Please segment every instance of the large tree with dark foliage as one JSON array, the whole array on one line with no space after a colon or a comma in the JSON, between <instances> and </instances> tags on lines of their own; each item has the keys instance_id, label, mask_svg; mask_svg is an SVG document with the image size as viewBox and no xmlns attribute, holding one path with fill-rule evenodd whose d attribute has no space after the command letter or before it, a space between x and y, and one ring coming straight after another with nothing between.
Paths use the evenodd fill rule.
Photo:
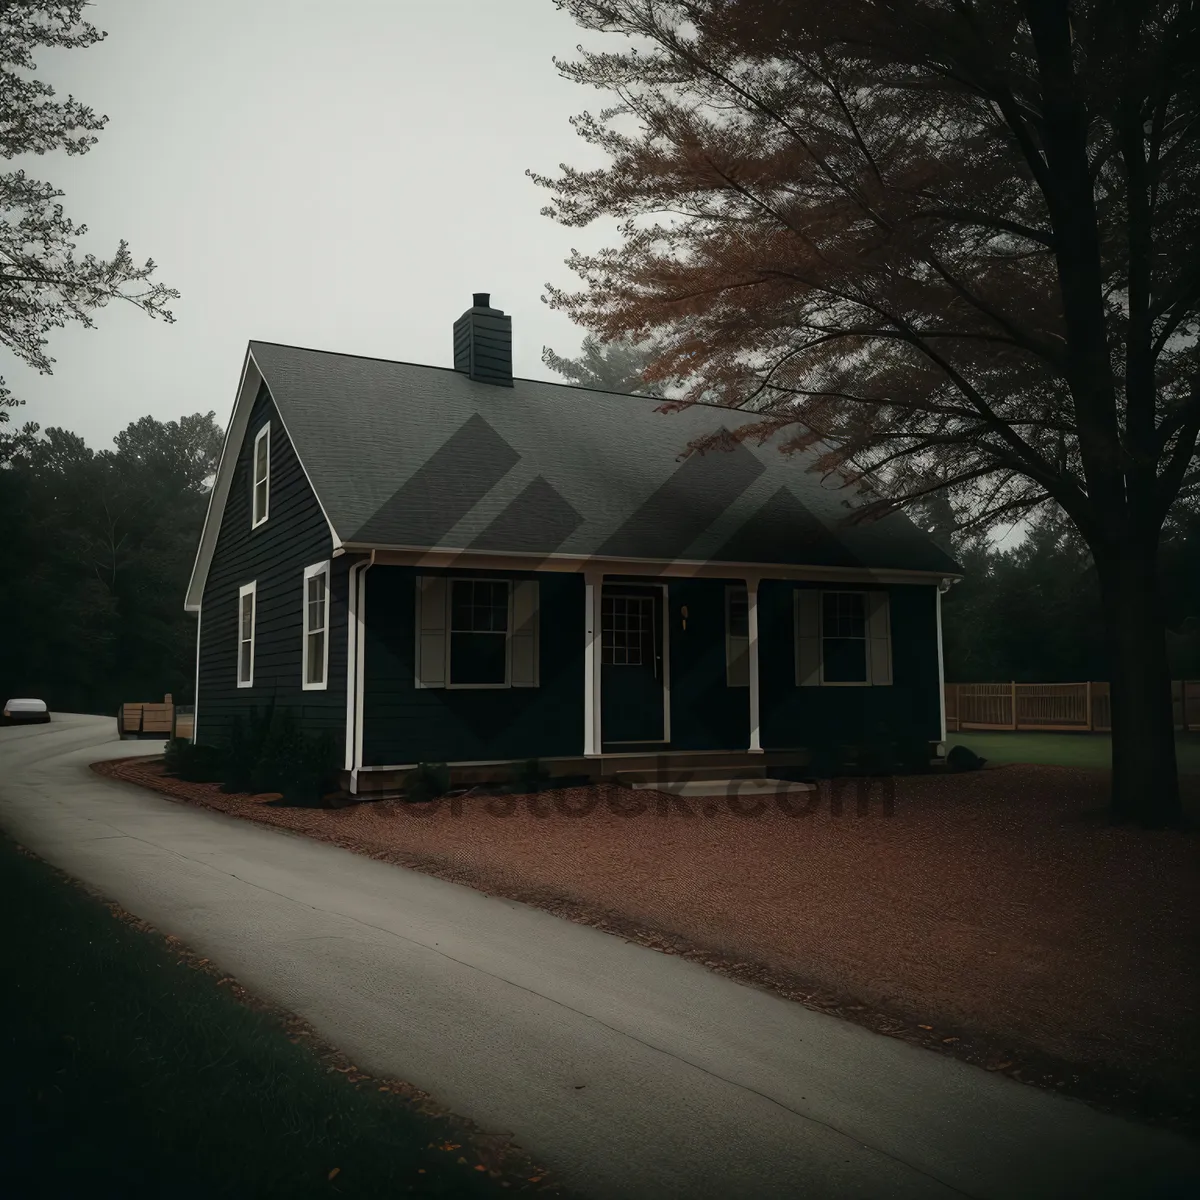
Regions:
<instances>
[{"instance_id":1,"label":"large tree with dark foliage","mask_svg":"<svg viewBox=\"0 0 1200 1200\"><path fill-rule=\"evenodd\" d=\"M123 701L155 700L168 691L181 701L192 694L195 624L181 607L223 438L211 412L164 423L145 416L115 437L115 450L93 451L77 435L55 427L28 441L0 472L0 552L9 568L0 575L0 611L5 612L6 634L0 641L0 691L44 697L56 709L109 712Z\"/></svg>"},{"instance_id":2,"label":"large tree with dark foliage","mask_svg":"<svg viewBox=\"0 0 1200 1200\"><path fill-rule=\"evenodd\" d=\"M77 258L75 238L88 231L64 215L60 191L51 184L30 178L23 169L0 173L0 344L41 374L50 374L54 360L46 353L48 331L74 321L92 328L92 312L116 298L127 301L153 317L174 320L166 304L180 293L148 280L156 267L151 259L138 268L123 239L112 258L104 261L89 253ZM1 0L0 5L0 157L6 160L60 150L74 156L89 151L108 120L71 96L58 100L54 88L36 76L35 53L42 48L87 48L107 35L81 19L86 0ZM0 427L10 420L7 409L21 403L0 377ZM0 428L0 462L17 450L22 442Z\"/></svg>"},{"instance_id":3,"label":"large tree with dark foliage","mask_svg":"<svg viewBox=\"0 0 1200 1200\"><path fill-rule=\"evenodd\" d=\"M542 360L545 365L576 385L597 390L663 396L662 383L647 383L643 378L645 370L657 356L659 350L652 344L640 344L627 339L606 343L588 333L583 340L579 357L572 359L559 355L551 347L543 347Z\"/></svg>"},{"instance_id":4,"label":"large tree with dark foliage","mask_svg":"<svg viewBox=\"0 0 1200 1200\"><path fill-rule=\"evenodd\" d=\"M1113 816L1153 825L1176 824L1180 814L1158 562L1161 529L1196 466L1200 405L1197 371L1200 302L1200 9L1193 3L1143 0L555 0L583 26L633 37L631 48L558 64L563 76L619 96L614 107L574 119L580 135L609 154L609 167L533 178L554 194L546 213L569 226L606 216L623 218L621 246L567 260L587 286L575 295L549 287L549 301L600 337L659 337L665 349L646 377L693 376L693 390L716 388L731 406L756 408L756 418L723 438L694 444L701 451L793 426L792 448L820 448L820 468L876 483L885 497L859 509L866 517L946 491L964 528L1059 507L1089 546L1099 585L1113 680Z\"/></svg>"}]
</instances>

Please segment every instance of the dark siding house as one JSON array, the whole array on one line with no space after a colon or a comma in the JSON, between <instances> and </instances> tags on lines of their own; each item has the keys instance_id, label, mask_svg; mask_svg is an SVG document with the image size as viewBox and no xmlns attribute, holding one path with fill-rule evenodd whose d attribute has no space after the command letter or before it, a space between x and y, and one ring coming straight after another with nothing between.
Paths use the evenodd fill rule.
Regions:
<instances>
[{"instance_id":1,"label":"dark siding house","mask_svg":"<svg viewBox=\"0 0 1200 1200\"><path fill-rule=\"evenodd\" d=\"M231 466L230 488L201 595L197 658L197 697L204 695L203 731L192 738L216 744L224 740L233 715L253 704L270 702L297 709L304 727L344 734L346 707L346 560L334 557L330 529L265 383L259 385L248 416L247 431L239 447L226 446L225 455L237 452ZM329 616L327 642L328 663L324 687L307 685L302 671L306 569L320 563L329 564ZM239 669L239 594L252 584L253 588L253 642L249 684ZM255 445L266 439L267 499L265 518L255 523L253 485Z\"/></svg>"},{"instance_id":2,"label":"dark siding house","mask_svg":"<svg viewBox=\"0 0 1200 1200\"><path fill-rule=\"evenodd\" d=\"M331 731L343 750L346 787L356 793L386 787L420 762L447 762L463 777L535 757L556 774L610 775L616 766L804 764L833 747L884 739L935 744L943 740L940 595L960 568L902 514L851 524L843 491L773 442L695 457L680 453L689 442L732 421L731 410L701 403L665 417L655 399L512 378L510 319L480 294L453 328L452 370L251 341L186 601L198 617L195 739L216 744L227 738L233 716L271 701L296 711L303 729Z\"/></svg>"}]
</instances>

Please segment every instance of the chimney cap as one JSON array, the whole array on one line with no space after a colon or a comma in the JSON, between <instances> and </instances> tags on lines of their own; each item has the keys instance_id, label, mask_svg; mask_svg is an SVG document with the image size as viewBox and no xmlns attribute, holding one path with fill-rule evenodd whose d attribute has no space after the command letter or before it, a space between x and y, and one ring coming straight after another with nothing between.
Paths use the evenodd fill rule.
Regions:
<instances>
[{"instance_id":1,"label":"chimney cap","mask_svg":"<svg viewBox=\"0 0 1200 1200\"><path fill-rule=\"evenodd\" d=\"M473 293L473 307L490 307L490 293Z\"/></svg>"}]
</instances>

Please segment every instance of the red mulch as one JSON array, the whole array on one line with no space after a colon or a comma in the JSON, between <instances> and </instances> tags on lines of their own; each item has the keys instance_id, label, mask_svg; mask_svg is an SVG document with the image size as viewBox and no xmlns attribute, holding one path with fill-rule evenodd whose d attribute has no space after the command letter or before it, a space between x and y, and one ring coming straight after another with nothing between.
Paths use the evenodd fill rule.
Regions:
<instances>
[{"instance_id":1,"label":"red mulch","mask_svg":"<svg viewBox=\"0 0 1200 1200\"><path fill-rule=\"evenodd\" d=\"M758 816L737 815L724 800L683 800L611 787L573 789L527 797L471 798L427 806L380 800L341 810L272 806L267 796L223 795L216 786L165 778L161 760L136 758L95 764L95 770L230 814L287 829L553 911L706 966L804 1003L974 1063L1193 1133L1200 1132L1196 914L1200 909L1200 834L1110 827L1103 818L1107 771L1004 764L971 774L896 778L892 815L882 810L883 781L873 781L866 814L857 812L854 781L841 781L842 814L833 812L830 784L822 784L806 815L788 815L772 799ZM1200 778L1184 778L1184 790L1200 794ZM647 806L640 814L622 812L632 799Z\"/></svg>"}]
</instances>

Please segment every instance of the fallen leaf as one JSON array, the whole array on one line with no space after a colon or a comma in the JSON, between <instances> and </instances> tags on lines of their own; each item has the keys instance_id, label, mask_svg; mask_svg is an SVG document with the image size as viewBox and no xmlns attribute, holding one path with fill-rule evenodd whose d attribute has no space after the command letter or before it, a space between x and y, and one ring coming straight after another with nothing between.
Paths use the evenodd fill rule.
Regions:
<instances>
[{"instance_id":1,"label":"fallen leaf","mask_svg":"<svg viewBox=\"0 0 1200 1200\"><path fill-rule=\"evenodd\" d=\"M990 1071L1004 1070L1012 1066L1012 1061L1007 1060L1005 1061L987 1068Z\"/></svg>"},{"instance_id":2,"label":"fallen leaf","mask_svg":"<svg viewBox=\"0 0 1200 1200\"><path fill-rule=\"evenodd\" d=\"M953 1043L959 1041L959 1037L947 1037L942 1040L944 1044L948 1044Z\"/></svg>"},{"instance_id":3,"label":"fallen leaf","mask_svg":"<svg viewBox=\"0 0 1200 1200\"><path fill-rule=\"evenodd\" d=\"M340 1173L340 1167L334 1167L329 1173L327 1178L331 1180Z\"/></svg>"},{"instance_id":4,"label":"fallen leaf","mask_svg":"<svg viewBox=\"0 0 1200 1200\"><path fill-rule=\"evenodd\" d=\"M924 1030L932 1030L933 1027L930 1025L921 1024L917 1027Z\"/></svg>"}]
</instances>

